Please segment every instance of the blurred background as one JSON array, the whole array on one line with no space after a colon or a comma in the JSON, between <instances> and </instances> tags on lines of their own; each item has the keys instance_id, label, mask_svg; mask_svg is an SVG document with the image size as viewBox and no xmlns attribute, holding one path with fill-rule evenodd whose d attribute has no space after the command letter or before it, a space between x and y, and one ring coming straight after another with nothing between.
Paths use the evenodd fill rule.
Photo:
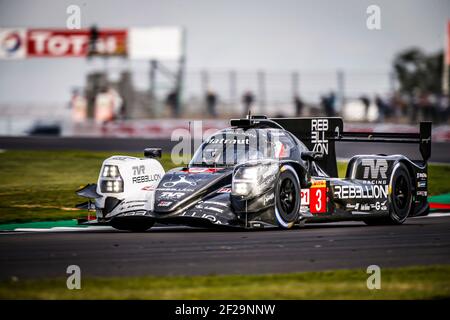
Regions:
<instances>
[{"instance_id":1,"label":"blurred background","mask_svg":"<svg viewBox=\"0 0 450 320\"><path fill-rule=\"evenodd\" d=\"M186 127L189 119L208 119L207 127L226 127L229 118L246 115L249 110L254 114L282 117L301 116L343 116L349 128L376 130L382 125L394 125L404 131L416 130L415 124L422 120L433 120L440 140L450 140L448 85L450 0L370 1L359 0L333 1L184 0L116 1L10 1L0 0L0 136L36 135L148 137L168 138L175 127Z\"/></svg>"}]
</instances>

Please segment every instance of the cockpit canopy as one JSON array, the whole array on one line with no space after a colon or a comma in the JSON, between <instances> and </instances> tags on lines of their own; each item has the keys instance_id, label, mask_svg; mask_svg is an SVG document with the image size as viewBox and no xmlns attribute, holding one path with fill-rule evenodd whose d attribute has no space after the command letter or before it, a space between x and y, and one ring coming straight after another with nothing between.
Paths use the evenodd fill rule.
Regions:
<instances>
[{"instance_id":1,"label":"cockpit canopy","mask_svg":"<svg viewBox=\"0 0 450 320\"><path fill-rule=\"evenodd\" d=\"M295 157L299 157L299 143L302 148L306 148L300 141L296 140L287 132L281 129L265 128L252 128L248 129L236 128L230 128L219 131L205 140L195 153L189 165L190 167L199 166L207 166L222 167L233 166L247 161L267 159L282 159Z\"/></svg>"}]
</instances>

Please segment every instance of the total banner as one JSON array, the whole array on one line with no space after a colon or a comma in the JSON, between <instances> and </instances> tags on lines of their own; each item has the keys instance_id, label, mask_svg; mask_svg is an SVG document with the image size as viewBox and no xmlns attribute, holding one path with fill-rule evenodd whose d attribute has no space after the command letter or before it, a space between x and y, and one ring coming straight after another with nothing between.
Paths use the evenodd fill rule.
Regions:
<instances>
[{"instance_id":1,"label":"total banner","mask_svg":"<svg viewBox=\"0 0 450 320\"><path fill-rule=\"evenodd\" d=\"M101 30L92 32L91 30L60 30L38 29L31 29L26 32L27 57L57 57L61 56L70 57L83 57L89 54L106 55L124 55L127 53L126 40L127 30L122 29L112 30ZM95 39L93 42L89 39Z\"/></svg>"},{"instance_id":2,"label":"total banner","mask_svg":"<svg viewBox=\"0 0 450 320\"><path fill-rule=\"evenodd\" d=\"M157 28L152 26L151 28L109 29L80 29L76 30L62 29L50 29L46 28L36 29L14 28L0 28L0 59L20 59L40 57L85 57L93 55L102 56L126 56L132 59L153 59L168 60L177 59L181 54L181 30L176 27Z\"/></svg>"}]
</instances>

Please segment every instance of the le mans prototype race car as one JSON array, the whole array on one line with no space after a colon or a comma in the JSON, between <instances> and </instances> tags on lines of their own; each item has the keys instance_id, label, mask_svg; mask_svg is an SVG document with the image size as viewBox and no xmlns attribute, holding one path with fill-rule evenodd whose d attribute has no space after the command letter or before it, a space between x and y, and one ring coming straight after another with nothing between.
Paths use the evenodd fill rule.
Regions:
<instances>
[{"instance_id":1,"label":"le mans prototype race car","mask_svg":"<svg viewBox=\"0 0 450 320\"><path fill-rule=\"evenodd\" d=\"M154 223L196 226L218 226L248 228L278 227L288 229L295 225L307 222L321 222L351 220L363 220L367 225L390 224L402 224L408 217L428 214L429 206L427 199L427 164L431 151L431 122L420 122L420 133L379 133L343 132L343 120L337 117L319 118L279 118L269 119L264 116L250 116L244 119L231 120L231 127L217 132L203 142L187 166L165 172L161 164L155 158L161 157L161 149L153 148L144 149L144 158L124 156L112 156L103 162L97 184L90 184L77 191L78 195L90 199L77 207L95 210L97 220L86 223L108 224L119 230L144 231L152 227ZM422 159L411 160L402 155L355 155L349 161L345 178L338 178L335 148L335 143L340 141L404 143L418 143Z\"/></svg>"}]
</instances>

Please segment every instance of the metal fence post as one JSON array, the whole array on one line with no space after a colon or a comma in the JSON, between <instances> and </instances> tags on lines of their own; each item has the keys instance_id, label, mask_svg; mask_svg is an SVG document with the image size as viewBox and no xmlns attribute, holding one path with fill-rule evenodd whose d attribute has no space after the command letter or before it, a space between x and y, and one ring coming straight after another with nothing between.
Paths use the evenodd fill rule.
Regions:
<instances>
[{"instance_id":1,"label":"metal fence post","mask_svg":"<svg viewBox=\"0 0 450 320\"><path fill-rule=\"evenodd\" d=\"M266 76L264 71L258 71L257 75L258 87L258 99L260 107L260 113L264 115L265 110L266 98Z\"/></svg>"},{"instance_id":2,"label":"metal fence post","mask_svg":"<svg viewBox=\"0 0 450 320\"><path fill-rule=\"evenodd\" d=\"M235 106L233 107L234 111L237 111L238 107L237 90L237 80L236 71L232 70L229 73L229 79L230 101L230 105L231 105Z\"/></svg>"},{"instance_id":3,"label":"metal fence post","mask_svg":"<svg viewBox=\"0 0 450 320\"><path fill-rule=\"evenodd\" d=\"M208 91L210 87L209 78L209 74L206 70L202 70L201 73L201 89L203 93L203 95L205 95L207 91Z\"/></svg>"},{"instance_id":4,"label":"metal fence post","mask_svg":"<svg viewBox=\"0 0 450 320\"><path fill-rule=\"evenodd\" d=\"M157 60L151 60L150 63L150 73L149 78L150 82L149 91L151 100L152 100L155 98L156 82L156 80Z\"/></svg>"},{"instance_id":5,"label":"metal fence post","mask_svg":"<svg viewBox=\"0 0 450 320\"><path fill-rule=\"evenodd\" d=\"M299 94L299 84L300 80L299 73L296 71L294 71L291 76L292 90L292 97L298 96Z\"/></svg>"},{"instance_id":6,"label":"metal fence post","mask_svg":"<svg viewBox=\"0 0 450 320\"><path fill-rule=\"evenodd\" d=\"M339 103L338 107L338 111L343 111L343 109L345 105L346 100L345 93L345 74L342 70L338 70L337 73L337 88L338 94L339 100L338 98Z\"/></svg>"}]
</instances>

